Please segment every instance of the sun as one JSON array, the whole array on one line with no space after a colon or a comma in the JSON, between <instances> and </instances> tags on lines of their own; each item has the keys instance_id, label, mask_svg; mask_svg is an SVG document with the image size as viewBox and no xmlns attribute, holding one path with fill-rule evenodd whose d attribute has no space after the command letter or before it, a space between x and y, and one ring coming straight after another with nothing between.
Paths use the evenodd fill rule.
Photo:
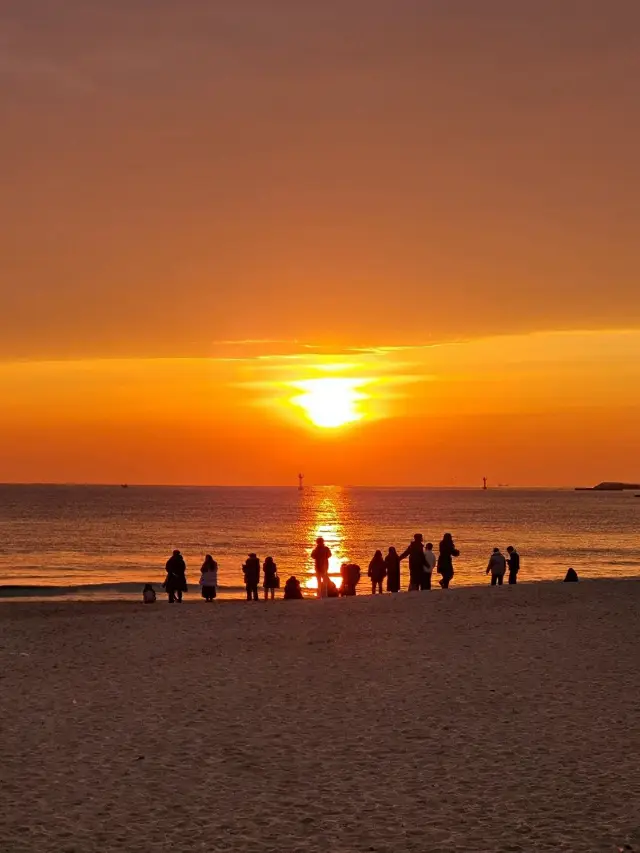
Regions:
<instances>
[{"instance_id":1,"label":"sun","mask_svg":"<svg viewBox=\"0 0 640 853\"><path fill-rule=\"evenodd\" d=\"M303 392L290 400L293 404L302 408L310 421L315 425L322 428L333 429L361 420L364 416L361 406L361 402L369 398L358 389L366 382L361 379L339 378L326 378L314 379L292 383L293 387Z\"/></svg>"}]
</instances>

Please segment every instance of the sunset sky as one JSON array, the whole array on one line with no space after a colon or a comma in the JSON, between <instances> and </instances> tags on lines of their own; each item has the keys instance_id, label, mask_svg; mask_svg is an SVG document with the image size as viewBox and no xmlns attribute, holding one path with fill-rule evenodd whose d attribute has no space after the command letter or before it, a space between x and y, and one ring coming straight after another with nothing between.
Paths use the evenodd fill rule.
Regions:
<instances>
[{"instance_id":1,"label":"sunset sky","mask_svg":"<svg viewBox=\"0 0 640 853\"><path fill-rule=\"evenodd\" d=\"M294 484L301 469L310 483L477 485L481 478L512 485L582 485L605 479L640 480L640 7L637 0L55 0L4 0L0 6L0 94L4 122L0 140L0 481L50 481L223 484Z\"/></svg>"}]
</instances>

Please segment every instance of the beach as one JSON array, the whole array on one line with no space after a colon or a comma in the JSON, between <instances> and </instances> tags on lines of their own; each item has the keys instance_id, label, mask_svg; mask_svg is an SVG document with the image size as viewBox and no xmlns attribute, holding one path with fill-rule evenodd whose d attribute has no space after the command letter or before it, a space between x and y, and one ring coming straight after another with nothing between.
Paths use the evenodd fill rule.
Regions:
<instances>
[{"instance_id":1,"label":"beach","mask_svg":"<svg viewBox=\"0 0 640 853\"><path fill-rule=\"evenodd\" d=\"M640 851L640 652L640 580L594 580L577 584L541 583L334 600L263 603L189 601L183 604L15 602L0 604L0 662L2 799L0 845L4 853L92 853L96 851L392 851Z\"/></svg>"}]
</instances>

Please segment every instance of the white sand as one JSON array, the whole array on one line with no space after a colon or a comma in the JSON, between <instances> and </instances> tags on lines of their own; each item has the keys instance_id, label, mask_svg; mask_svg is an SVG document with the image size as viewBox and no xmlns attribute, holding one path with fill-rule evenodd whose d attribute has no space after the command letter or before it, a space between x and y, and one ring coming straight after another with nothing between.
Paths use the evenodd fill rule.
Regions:
<instances>
[{"instance_id":1,"label":"white sand","mask_svg":"<svg viewBox=\"0 0 640 853\"><path fill-rule=\"evenodd\" d=\"M557 583L315 602L156 604L6 604L0 607L0 690L2 708L0 850L75 853L122 851L437 851L595 851L640 850L640 581L600 581L575 585Z\"/></svg>"}]
</instances>

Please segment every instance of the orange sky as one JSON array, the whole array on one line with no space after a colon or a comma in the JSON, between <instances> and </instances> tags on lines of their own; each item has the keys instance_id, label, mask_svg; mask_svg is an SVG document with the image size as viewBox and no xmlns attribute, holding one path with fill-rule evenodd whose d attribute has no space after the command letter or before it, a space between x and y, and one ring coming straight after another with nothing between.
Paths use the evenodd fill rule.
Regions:
<instances>
[{"instance_id":1,"label":"orange sky","mask_svg":"<svg viewBox=\"0 0 640 853\"><path fill-rule=\"evenodd\" d=\"M570 485L608 478L640 479L638 376L640 361L640 166L640 6L633 0L520 0L328 0L316 4L287 0L155 0L152 13L144 0L5 0L0 11L0 91L5 119L0 144L0 395L0 480L189 483L289 483L302 467L310 482L475 485L481 476L513 485ZM308 409L291 401L313 389L312 407L338 389L316 379L348 380L358 421L334 430L310 425Z\"/></svg>"}]
</instances>

